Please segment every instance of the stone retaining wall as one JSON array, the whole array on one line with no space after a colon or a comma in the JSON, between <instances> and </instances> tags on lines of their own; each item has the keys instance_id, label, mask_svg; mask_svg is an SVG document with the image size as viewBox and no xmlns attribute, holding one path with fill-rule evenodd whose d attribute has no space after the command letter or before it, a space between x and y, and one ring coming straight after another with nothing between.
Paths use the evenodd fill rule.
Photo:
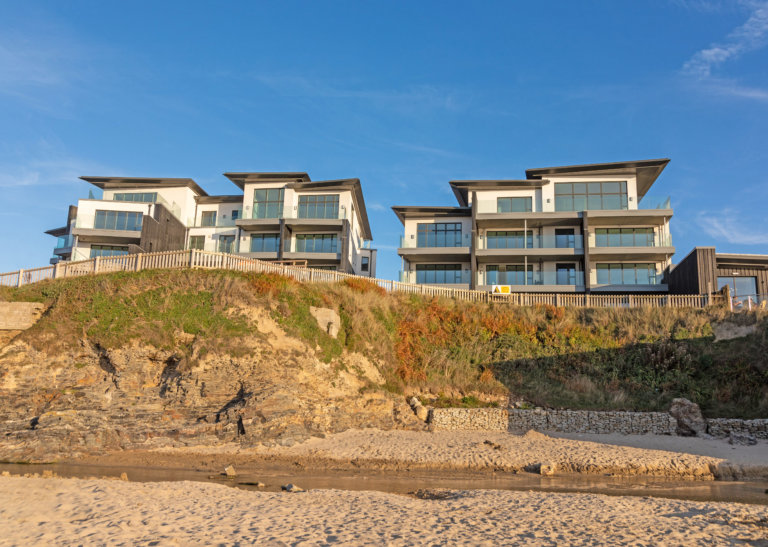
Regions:
<instances>
[{"instance_id":1,"label":"stone retaining wall","mask_svg":"<svg viewBox=\"0 0 768 547\"><path fill-rule=\"evenodd\" d=\"M41 316L45 305L40 303L20 302L0 302L0 330L24 330L32 326Z\"/></svg>"},{"instance_id":2,"label":"stone retaining wall","mask_svg":"<svg viewBox=\"0 0 768 547\"><path fill-rule=\"evenodd\" d=\"M509 420L507 409L490 408L466 409L462 408L435 408L430 410L428 420L432 431L465 431L469 430L492 431L507 431Z\"/></svg>"},{"instance_id":3,"label":"stone retaining wall","mask_svg":"<svg viewBox=\"0 0 768 547\"><path fill-rule=\"evenodd\" d=\"M715 437L728 437L730 432L741 434L748 434L758 439L768 439L768 419L760 419L748 420L719 418L720 419L707 419L707 433Z\"/></svg>"},{"instance_id":4,"label":"stone retaining wall","mask_svg":"<svg viewBox=\"0 0 768 547\"><path fill-rule=\"evenodd\" d=\"M509 430L522 432L531 429L542 431L550 431L574 433L585 433L606 434L610 433L671 435L675 434L677 422L670 414L663 412L586 411L564 410L527 410L515 409L509 411Z\"/></svg>"},{"instance_id":5,"label":"stone retaining wall","mask_svg":"<svg viewBox=\"0 0 768 547\"><path fill-rule=\"evenodd\" d=\"M428 420L433 431L467 430L524 432L530 429L574 433L604 433L673 435L677 425L675 419L667 413L617 412L607 411L534 410L483 408L479 409L442 408L431 410Z\"/></svg>"}]
</instances>

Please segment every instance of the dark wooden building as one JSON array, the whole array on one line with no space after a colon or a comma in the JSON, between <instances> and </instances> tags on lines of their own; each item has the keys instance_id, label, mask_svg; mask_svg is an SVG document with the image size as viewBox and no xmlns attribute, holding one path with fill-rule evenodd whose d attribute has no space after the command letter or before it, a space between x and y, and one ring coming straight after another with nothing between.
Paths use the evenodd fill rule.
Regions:
<instances>
[{"instance_id":1,"label":"dark wooden building","mask_svg":"<svg viewBox=\"0 0 768 547\"><path fill-rule=\"evenodd\" d=\"M674 294L706 294L716 292L727 285L731 288L731 294L738 298L754 297L761 296L755 300L762 300L768 297L768 255L734 254L717 253L714 247L696 247L671 270L668 276L669 291Z\"/></svg>"}]
</instances>

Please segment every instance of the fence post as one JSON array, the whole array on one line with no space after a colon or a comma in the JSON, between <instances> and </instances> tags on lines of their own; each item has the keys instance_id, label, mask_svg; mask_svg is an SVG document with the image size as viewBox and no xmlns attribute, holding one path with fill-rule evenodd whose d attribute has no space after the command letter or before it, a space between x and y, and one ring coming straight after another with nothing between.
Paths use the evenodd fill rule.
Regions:
<instances>
[{"instance_id":1,"label":"fence post","mask_svg":"<svg viewBox=\"0 0 768 547\"><path fill-rule=\"evenodd\" d=\"M560 306L560 295L559 293L555 293L555 306L558 307Z\"/></svg>"},{"instance_id":2,"label":"fence post","mask_svg":"<svg viewBox=\"0 0 768 547\"><path fill-rule=\"evenodd\" d=\"M98 273L99 269L100 258L99 256L95 256L93 260L94 263L93 267L93 271L94 273Z\"/></svg>"},{"instance_id":3,"label":"fence post","mask_svg":"<svg viewBox=\"0 0 768 547\"><path fill-rule=\"evenodd\" d=\"M191 268L193 268L195 264L195 249L190 249L189 266Z\"/></svg>"},{"instance_id":4,"label":"fence post","mask_svg":"<svg viewBox=\"0 0 768 547\"><path fill-rule=\"evenodd\" d=\"M138 253L136 256L136 264L135 269L137 272L142 270L143 253Z\"/></svg>"},{"instance_id":5,"label":"fence post","mask_svg":"<svg viewBox=\"0 0 768 547\"><path fill-rule=\"evenodd\" d=\"M18 274L17 287L21 287L23 283L23 276L24 270L22 269L21 268L18 272Z\"/></svg>"},{"instance_id":6,"label":"fence post","mask_svg":"<svg viewBox=\"0 0 768 547\"><path fill-rule=\"evenodd\" d=\"M628 306L629 308L633 308L634 306L634 299L632 294L628 295Z\"/></svg>"},{"instance_id":7,"label":"fence post","mask_svg":"<svg viewBox=\"0 0 768 547\"><path fill-rule=\"evenodd\" d=\"M54 265L54 269L53 278L55 279L59 277L60 275L60 262L58 262Z\"/></svg>"}]
</instances>

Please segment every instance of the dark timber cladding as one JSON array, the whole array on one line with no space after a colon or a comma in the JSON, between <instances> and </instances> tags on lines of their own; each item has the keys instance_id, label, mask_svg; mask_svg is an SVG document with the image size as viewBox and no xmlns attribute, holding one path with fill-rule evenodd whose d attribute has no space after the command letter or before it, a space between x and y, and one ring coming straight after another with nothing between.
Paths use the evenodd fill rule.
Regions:
<instances>
[{"instance_id":1,"label":"dark timber cladding","mask_svg":"<svg viewBox=\"0 0 768 547\"><path fill-rule=\"evenodd\" d=\"M724 254L717 253L714 247L696 247L670 271L669 278L670 293L679 294L705 294L718 291L717 277L755 277L757 282L757 290L759 294L768 294L768 255Z\"/></svg>"},{"instance_id":2,"label":"dark timber cladding","mask_svg":"<svg viewBox=\"0 0 768 547\"><path fill-rule=\"evenodd\" d=\"M169 211L161 204L154 204L152 216L144 215L142 222L142 227L139 247L145 252L152 252L182 250L184 247L186 236L186 227ZM137 249L132 252L143 252Z\"/></svg>"}]
</instances>

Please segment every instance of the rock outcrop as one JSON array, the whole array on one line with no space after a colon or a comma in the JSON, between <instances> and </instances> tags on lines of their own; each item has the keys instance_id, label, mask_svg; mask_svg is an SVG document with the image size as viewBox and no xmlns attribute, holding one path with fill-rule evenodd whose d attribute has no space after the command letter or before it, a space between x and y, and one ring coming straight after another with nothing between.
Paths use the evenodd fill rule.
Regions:
<instances>
[{"instance_id":1,"label":"rock outcrop","mask_svg":"<svg viewBox=\"0 0 768 547\"><path fill-rule=\"evenodd\" d=\"M375 366L360 354L345 354L343 358L360 366L348 367L319 360L312 348L280 331L275 325L258 325L261 331L251 339L243 339L241 356L209 354L190 361L174 351L139 345L116 349L100 348L83 339L80 350L52 356L35 350L23 342L15 341L0 349L0 461L47 461L122 449L147 449L171 446L210 446L234 442L246 446L275 443L288 446L309 438L356 427L399 428L424 428L404 401L382 391L363 389L380 376Z\"/></svg>"}]
</instances>

